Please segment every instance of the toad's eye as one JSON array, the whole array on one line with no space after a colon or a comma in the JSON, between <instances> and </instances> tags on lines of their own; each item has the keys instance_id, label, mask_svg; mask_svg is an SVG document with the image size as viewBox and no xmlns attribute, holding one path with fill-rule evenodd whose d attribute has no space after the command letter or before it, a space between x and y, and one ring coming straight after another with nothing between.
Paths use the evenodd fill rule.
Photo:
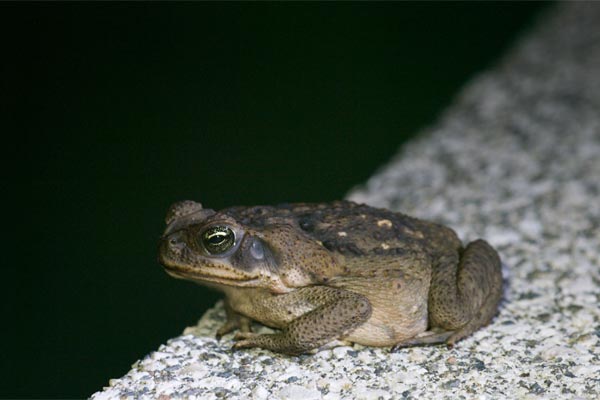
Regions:
<instances>
[{"instance_id":1,"label":"toad's eye","mask_svg":"<svg viewBox=\"0 0 600 400\"><path fill-rule=\"evenodd\" d=\"M213 226L202 233L200 237L201 243L208 253L214 255L222 254L231 248L235 243L235 234L230 228L223 226Z\"/></svg>"}]
</instances>

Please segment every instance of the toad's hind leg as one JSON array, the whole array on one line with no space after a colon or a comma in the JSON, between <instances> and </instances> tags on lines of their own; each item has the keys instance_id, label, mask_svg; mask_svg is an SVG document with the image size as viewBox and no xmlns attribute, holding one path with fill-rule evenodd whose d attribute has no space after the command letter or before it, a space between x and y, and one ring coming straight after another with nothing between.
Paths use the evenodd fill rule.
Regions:
<instances>
[{"instance_id":1,"label":"toad's hind leg","mask_svg":"<svg viewBox=\"0 0 600 400\"><path fill-rule=\"evenodd\" d=\"M418 345L445 343L451 345L489 323L495 314L502 294L502 286L501 263L497 252L486 242L482 240L477 240L468 244L461 254L451 254L443 256L433 269L428 305L429 311L430 331L422 335L397 344L393 350L404 347Z\"/></svg>"},{"instance_id":2,"label":"toad's hind leg","mask_svg":"<svg viewBox=\"0 0 600 400\"><path fill-rule=\"evenodd\" d=\"M500 258L495 250L484 240L477 240L468 244L460 255L460 259L456 261L456 256L443 257L433 271L429 300L429 310L430 326L453 332L445 342L451 345L472 333L479 328L488 324L495 314L502 295L502 279Z\"/></svg>"}]
</instances>

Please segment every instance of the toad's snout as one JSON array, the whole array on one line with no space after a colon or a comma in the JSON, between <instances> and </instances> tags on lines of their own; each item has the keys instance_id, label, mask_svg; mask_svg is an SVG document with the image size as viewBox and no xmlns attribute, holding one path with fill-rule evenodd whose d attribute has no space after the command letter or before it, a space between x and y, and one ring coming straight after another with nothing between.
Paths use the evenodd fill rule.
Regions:
<instances>
[{"instance_id":1,"label":"toad's snout","mask_svg":"<svg viewBox=\"0 0 600 400\"><path fill-rule=\"evenodd\" d=\"M179 231L167 235L163 235L159 242L159 246L158 259L159 263L166 267L171 266L173 259L178 259L182 254L186 246L186 244L183 236L183 232Z\"/></svg>"}]
</instances>

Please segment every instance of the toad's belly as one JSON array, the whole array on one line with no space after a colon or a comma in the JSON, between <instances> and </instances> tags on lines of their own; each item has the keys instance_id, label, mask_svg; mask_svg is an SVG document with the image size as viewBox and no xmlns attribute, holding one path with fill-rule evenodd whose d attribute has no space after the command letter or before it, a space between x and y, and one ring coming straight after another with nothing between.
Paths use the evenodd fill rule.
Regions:
<instances>
[{"instance_id":1,"label":"toad's belly","mask_svg":"<svg viewBox=\"0 0 600 400\"><path fill-rule=\"evenodd\" d=\"M403 315L392 313L386 311L373 313L369 320L343 338L346 340L364 345L375 346L391 346L422 333L427 329L428 321L426 307L426 303L424 308L422 305L416 306L408 313Z\"/></svg>"},{"instance_id":2,"label":"toad's belly","mask_svg":"<svg viewBox=\"0 0 600 400\"><path fill-rule=\"evenodd\" d=\"M346 288L364 295L369 299L372 309L372 314L366 322L342 338L362 345L377 346L392 346L402 341L413 337L427 330L428 324L428 284L422 281L409 283L405 281L401 282L392 279L380 283L376 286L384 290L374 292L366 287L372 288L372 285L355 285Z\"/></svg>"}]
</instances>

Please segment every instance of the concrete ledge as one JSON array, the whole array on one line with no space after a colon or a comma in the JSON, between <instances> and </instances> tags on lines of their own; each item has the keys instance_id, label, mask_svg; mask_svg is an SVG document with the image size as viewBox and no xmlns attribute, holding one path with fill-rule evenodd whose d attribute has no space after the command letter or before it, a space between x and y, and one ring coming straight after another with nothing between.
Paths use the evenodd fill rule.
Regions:
<instances>
[{"instance_id":1,"label":"concrete ledge","mask_svg":"<svg viewBox=\"0 0 600 400\"><path fill-rule=\"evenodd\" d=\"M220 304L206 314L197 325L134 364L130 372L91 397L96 400L112 398L275 398L288 399L385 398L600 398L600 128L600 3L573 2L561 5L495 69L471 83L436 127L401 149L400 154L370 180L348 196L353 200L390 208L449 224L466 240L484 237L500 250L505 266L507 287L499 315L492 324L450 350L444 347L412 348L391 355L387 349L341 346L298 357L281 356L262 350L231 352L231 334L219 342L212 338L225 315Z\"/></svg>"}]
</instances>

